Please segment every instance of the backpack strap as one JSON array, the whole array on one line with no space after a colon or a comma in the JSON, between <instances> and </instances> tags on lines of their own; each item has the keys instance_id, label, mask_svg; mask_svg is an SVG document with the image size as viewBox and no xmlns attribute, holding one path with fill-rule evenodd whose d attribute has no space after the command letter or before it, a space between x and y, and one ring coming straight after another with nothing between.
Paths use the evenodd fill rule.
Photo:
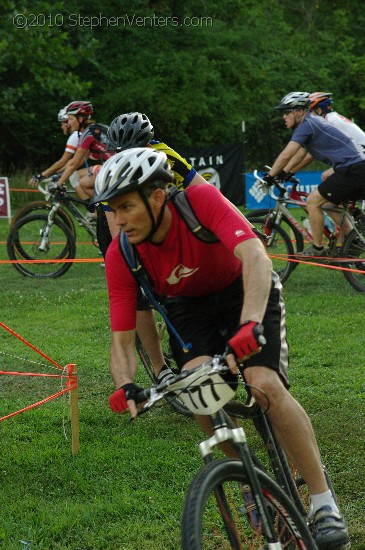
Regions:
<instances>
[{"instance_id":1,"label":"backpack strap","mask_svg":"<svg viewBox=\"0 0 365 550\"><path fill-rule=\"evenodd\" d=\"M216 243L220 241L214 234L214 233L202 225L197 217L185 192L175 187L171 187L169 190L168 198L174 205L178 213L194 236L200 240L207 243Z\"/></svg>"},{"instance_id":2,"label":"backpack strap","mask_svg":"<svg viewBox=\"0 0 365 550\"><path fill-rule=\"evenodd\" d=\"M133 275L137 283L143 291L146 284L151 290L153 287L152 281L140 258L136 249L129 241L126 235L123 231L120 231L119 236L119 248L122 255L126 263Z\"/></svg>"},{"instance_id":3,"label":"backpack strap","mask_svg":"<svg viewBox=\"0 0 365 550\"><path fill-rule=\"evenodd\" d=\"M153 289L152 281L147 271L143 265L136 249L128 240L124 232L120 230L119 237L119 249L127 265L144 295L155 309L159 312L168 327L170 332L177 340L184 351L189 351L192 347L191 343L185 343L169 320L164 309L160 303Z\"/></svg>"}]
</instances>

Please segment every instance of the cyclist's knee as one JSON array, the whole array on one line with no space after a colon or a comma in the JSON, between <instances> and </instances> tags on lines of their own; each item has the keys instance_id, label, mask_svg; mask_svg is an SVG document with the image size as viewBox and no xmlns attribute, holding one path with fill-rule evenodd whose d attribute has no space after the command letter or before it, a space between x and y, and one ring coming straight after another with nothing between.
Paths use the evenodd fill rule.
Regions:
<instances>
[{"instance_id":1,"label":"cyclist's knee","mask_svg":"<svg viewBox=\"0 0 365 550\"><path fill-rule=\"evenodd\" d=\"M275 370L265 367L250 367L245 370L244 374L246 382L249 384L251 393L258 403L263 407L267 406L268 402L273 405L276 400L282 398L287 391L279 375Z\"/></svg>"},{"instance_id":2,"label":"cyclist's knee","mask_svg":"<svg viewBox=\"0 0 365 550\"><path fill-rule=\"evenodd\" d=\"M307 208L311 209L312 208L317 208L324 204L327 201L320 194L317 189L314 189L309 195L307 199L306 204Z\"/></svg>"}]
</instances>

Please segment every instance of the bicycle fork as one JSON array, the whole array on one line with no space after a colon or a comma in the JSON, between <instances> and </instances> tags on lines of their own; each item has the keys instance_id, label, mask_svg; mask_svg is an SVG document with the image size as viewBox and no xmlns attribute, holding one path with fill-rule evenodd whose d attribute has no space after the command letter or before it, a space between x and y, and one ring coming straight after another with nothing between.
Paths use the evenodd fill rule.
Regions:
<instances>
[{"instance_id":1,"label":"bicycle fork","mask_svg":"<svg viewBox=\"0 0 365 550\"><path fill-rule=\"evenodd\" d=\"M202 442L199 446L203 459L206 464L213 460L212 452L213 448L222 443L227 442L233 443L241 461L244 469L250 482L249 486L242 485L241 490L244 499L245 507L245 511L248 515L252 524L255 529L259 527L268 541L267 550L281 550L282 546L277 537L271 521L269 511L262 492L244 430L240 427L231 428L228 426L222 411L218 411L212 418L214 433L209 439ZM228 504L223 486L218 486L215 491L215 494L232 548L238 550L242 548L237 531Z\"/></svg>"},{"instance_id":2,"label":"bicycle fork","mask_svg":"<svg viewBox=\"0 0 365 550\"><path fill-rule=\"evenodd\" d=\"M49 245L50 237L52 229L54 222L55 216L60 206L60 202L55 202L49 212L46 224L40 231L41 241L37 249L42 252L47 252L49 249Z\"/></svg>"}]
</instances>

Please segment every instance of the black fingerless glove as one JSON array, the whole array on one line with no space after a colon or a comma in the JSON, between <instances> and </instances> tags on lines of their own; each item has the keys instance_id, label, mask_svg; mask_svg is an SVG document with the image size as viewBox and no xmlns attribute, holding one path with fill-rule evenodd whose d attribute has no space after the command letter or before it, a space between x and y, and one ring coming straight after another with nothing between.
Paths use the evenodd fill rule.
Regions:
<instances>
[{"instance_id":1,"label":"black fingerless glove","mask_svg":"<svg viewBox=\"0 0 365 550\"><path fill-rule=\"evenodd\" d=\"M268 173L264 175L263 175L262 179L264 180L267 186L272 186L274 184L275 178L276 177L272 176Z\"/></svg>"},{"instance_id":2,"label":"black fingerless glove","mask_svg":"<svg viewBox=\"0 0 365 550\"><path fill-rule=\"evenodd\" d=\"M281 170L277 176L275 176L283 182L299 183L299 181L295 176L295 174L291 172L286 172L285 170Z\"/></svg>"}]
</instances>

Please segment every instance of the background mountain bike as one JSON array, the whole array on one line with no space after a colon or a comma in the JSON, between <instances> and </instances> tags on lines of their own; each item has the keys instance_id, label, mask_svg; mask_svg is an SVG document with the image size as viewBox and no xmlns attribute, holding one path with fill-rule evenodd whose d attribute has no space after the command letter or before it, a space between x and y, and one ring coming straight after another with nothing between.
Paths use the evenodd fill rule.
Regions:
<instances>
[{"instance_id":1,"label":"background mountain bike","mask_svg":"<svg viewBox=\"0 0 365 550\"><path fill-rule=\"evenodd\" d=\"M248 445L245 431L231 420L230 416L265 420L262 424L270 435L270 442L274 441L277 449L279 448L265 414L252 400L245 404L231 400L235 392L224 378L228 371L224 354L190 371L184 371L173 380L142 391L136 398L140 402L147 400L139 414L143 414L171 394L179 397L193 413L210 415L214 435L199 445L206 465L192 481L185 499L182 521L182 550L222 548L264 548L269 547L294 549L299 548L316 549L305 520L306 510L300 499L298 503L287 486L297 481L285 467L279 469L286 478L285 488L269 475L260 461ZM230 442L239 454L239 459L214 459L213 450L218 444L226 441ZM280 462L286 463L285 454L281 451L275 461L269 453L273 476L277 475ZM238 392L245 388L240 383Z\"/></svg>"},{"instance_id":2,"label":"background mountain bike","mask_svg":"<svg viewBox=\"0 0 365 550\"><path fill-rule=\"evenodd\" d=\"M20 260L37 261L33 263L13 263L14 267L23 275L41 278L55 278L62 275L71 268L72 262L62 262L62 260L70 260L76 257L76 228L74 220L87 231L91 238L93 244L98 247L96 232L96 222L88 214L88 201L84 201L75 196L64 187L60 188L49 178L43 182L47 187L38 186L39 190L45 194L45 201L35 201L22 208L15 216L7 240L7 251L10 260Z\"/></svg>"},{"instance_id":3,"label":"background mountain bike","mask_svg":"<svg viewBox=\"0 0 365 550\"><path fill-rule=\"evenodd\" d=\"M305 241L312 242L312 237L308 223L308 218L304 217L302 225L292 212L296 209L288 210L289 205L299 207L306 211L306 199L309 194L297 190L298 182L294 183L290 189L286 189L279 180L275 179L274 186L279 192L278 198L270 194L277 201L273 209L262 209L251 211L246 214L247 219L268 237L265 244L272 257L273 267L278 273L282 282L286 281L292 272L299 264L295 261L295 254L303 250ZM339 265L350 270L342 271L349 283L358 291L365 292L365 215L362 209L354 202L350 202L344 207L323 207L325 218L324 234L327 247L326 254L320 261L329 265ZM346 238L339 254L337 246L340 229L347 219L353 228ZM340 226L336 226L326 213L333 211L341 214ZM255 176L263 188L267 189L266 183L255 170Z\"/></svg>"}]
</instances>

